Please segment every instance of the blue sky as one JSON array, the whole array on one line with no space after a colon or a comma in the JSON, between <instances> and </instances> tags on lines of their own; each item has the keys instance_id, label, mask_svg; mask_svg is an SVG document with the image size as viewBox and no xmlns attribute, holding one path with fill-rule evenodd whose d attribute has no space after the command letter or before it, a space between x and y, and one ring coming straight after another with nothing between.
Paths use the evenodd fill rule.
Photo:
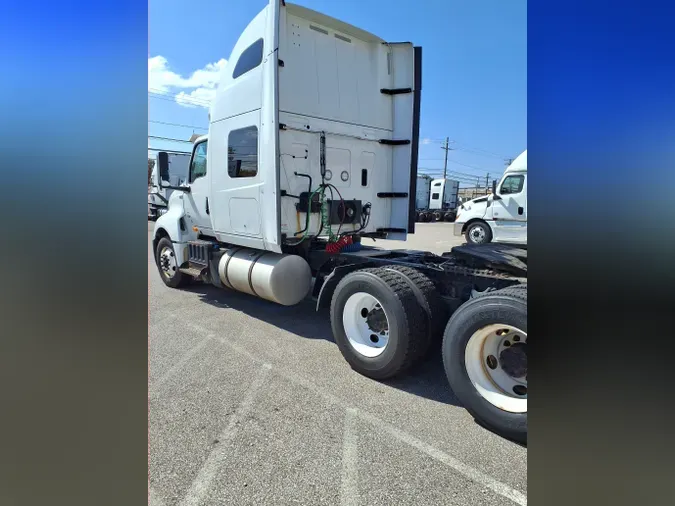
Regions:
<instances>
[{"instance_id":1,"label":"blue sky","mask_svg":"<svg viewBox=\"0 0 675 506\"><path fill-rule=\"evenodd\" d=\"M440 143L447 135L451 139L448 168L465 183L474 179L468 176L498 176L504 169L503 158L516 156L527 147L527 0L417 0L296 0L295 2L357 26L390 41L408 40L423 47L423 84L420 133L420 169L442 169L444 153ZM186 3L173 0L149 0L149 136L188 139L193 132L206 134L208 125L206 104L213 91L218 68L227 60L240 33L257 13L267 4L267 0L204 0L191 9ZM151 146L161 149L188 149L190 145L151 138ZM200 128L171 126L162 123L196 126Z\"/></svg>"}]
</instances>

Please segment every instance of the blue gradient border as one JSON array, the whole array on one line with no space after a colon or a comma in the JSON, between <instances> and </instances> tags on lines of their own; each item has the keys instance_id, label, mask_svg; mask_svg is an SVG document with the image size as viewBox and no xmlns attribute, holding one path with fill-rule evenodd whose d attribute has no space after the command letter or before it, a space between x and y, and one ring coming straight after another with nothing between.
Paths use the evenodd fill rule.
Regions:
<instances>
[{"instance_id":1,"label":"blue gradient border","mask_svg":"<svg viewBox=\"0 0 675 506\"><path fill-rule=\"evenodd\" d=\"M3 178L0 214L3 220L0 255L3 352L3 382L6 386L2 409L6 437L2 452L10 466L3 469L2 504L51 504L55 505L144 504L147 500L147 230L143 215L147 210L146 182L147 134L147 3L121 0L114 2L4 2L0 16L0 165Z\"/></svg>"},{"instance_id":2,"label":"blue gradient border","mask_svg":"<svg viewBox=\"0 0 675 506\"><path fill-rule=\"evenodd\" d=\"M530 2L528 6L528 157L532 171L529 182L529 331L541 338L532 343L530 375L532 379L530 412L528 494L532 504L665 504L672 501L671 457L663 443L671 437L675 408L662 402L673 395L660 373L671 368L667 358L673 354L672 335L664 335L662 329L671 328L675 279L675 231L672 196L675 191L675 69L673 54L675 8L672 3L586 1Z\"/></svg>"}]
</instances>

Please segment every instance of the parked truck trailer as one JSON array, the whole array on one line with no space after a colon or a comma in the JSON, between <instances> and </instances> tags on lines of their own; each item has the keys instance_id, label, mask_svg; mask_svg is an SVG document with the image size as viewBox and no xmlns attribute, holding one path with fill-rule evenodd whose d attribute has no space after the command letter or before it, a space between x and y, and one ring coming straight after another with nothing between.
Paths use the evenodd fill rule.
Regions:
<instances>
[{"instance_id":1,"label":"parked truck trailer","mask_svg":"<svg viewBox=\"0 0 675 506\"><path fill-rule=\"evenodd\" d=\"M448 178L434 179L427 175L418 175L417 180L416 203L416 222L423 222L446 221L454 221L457 212L458 202L459 182Z\"/></svg>"},{"instance_id":2,"label":"parked truck trailer","mask_svg":"<svg viewBox=\"0 0 675 506\"><path fill-rule=\"evenodd\" d=\"M167 286L176 288L196 280L282 305L294 305L312 297L317 310L328 309L334 339L345 360L356 371L377 381L399 375L420 363L438 339L449 384L464 406L481 422L507 437L524 440L527 433L527 251L502 245L460 246L442 255L367 247L360 240L365 237L402 240L415 231L415 207L422 71L422 49L410 43L391 43L352 25L282 0L271 0L240 35L224 70L211 108L209 134L194 141L187 184L174 186L167 212L157 219L152 243L160 276ZM167 154L159 155L160 169L168 163Z\"/></svg>"}]
</instances>

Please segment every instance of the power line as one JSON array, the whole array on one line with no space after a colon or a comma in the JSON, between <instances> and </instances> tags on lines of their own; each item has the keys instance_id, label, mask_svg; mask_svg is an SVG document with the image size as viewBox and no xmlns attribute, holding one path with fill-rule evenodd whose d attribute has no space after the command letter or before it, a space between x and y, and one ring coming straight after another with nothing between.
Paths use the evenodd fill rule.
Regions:
<instances>
[{"instance_id":1,"label":"power line","mask_svg":"<svg viewBox=\"0 0 675 506\"><path fill-rule=\"evenodd\" d=\"M180 105L176 100L171 98L168 96L163 96L150 93L148 93L148 98L156 99L169 102ZM203 107L207 107L207 104L205 104L194 102L189 101L189 99L184 99L185 103L186 103L190 105Z\"/></svg>"},{"instance_id":2,"label":"power line","mask_svg":"<svg viewBox=\"0 0 675 506\"><path fill-rule=\"evenodd\" d=\"M481 148L473 147L470 145L466 143L459 141L453 140L454 143L462 145L466 147L473 151L484 153L484 154L493 156L502 159L506 158L504 156Z\"/></svg>"},{"instance_id":3,"label":"power line","mask_svg":"<svg viewBox=\"0 0 675 506\"><path fill-rule=\"evenodd\" d=\"M182 95L179 93L173 93L165 92L161 90L153 88L149 88L148 93L169 97L177 98L180 97L181 99L190 100L198 102L202 102L210 105L210 100L201 98L194 97L187 95Z\"/></svg>"},{"instance_id":4,"label":"power line","mask_svg":"<svg viewBox=\"0 0 675 506\"><path fill-rule=\"evenodd\" d=\"M191 97L191 96L175 94L149 90L147 94L155 98L161 98L169 100L174 100L180 96L181 99L188 100L196 102L203 102L203 100L198 98Z\"/></svg>"},{"instance_id":5,"label":"power line","mask_svg":"<svg viewBox=\"0 0 675 506\"><path fill-rule=\"evenodd\" d=\"M148 135L148 138L171 141L179 142L188 143L192 144L192 142L188 140L186 140L171 138L156 136Z\"/></svg>"},{"instance_id":6,"label":"power line","mask_svg":"<svg viewBox=\"0 0 675 506\"><path fill-rule=\"evenodd\" d=\"M174 94L162 92L161 90L157 90L153 88L149 88L148 94L151 98L155 98L169 101L174 102L177 100L181 100L185 102L190 103L194 105L201 105L207 107L211 105L211 103L209 100L193 97L186 95Z\"/></svg>"},{"instance_id":7,"label":"power line","mask_svg":"<svg viewBox=\"0 0 675 506\"><path fill-rule=\"evenodd\" d=\"M468 177L455 175L451 173L447 175L447 178L459 181L460 183L464 183L474 185L478 179L483 179L481 178L485 176L478 176ZM440 179L442 177L440 173L436 172L437 173L431 172L419 172L423 175L427 175L431 177L436 176ZM425 169L421 169L422 171Z\"/></svg>"},{"instance_id":8,"label":"power line","mask_svg":"<svg viewBox=\"0 0 675 506\"><path fill-rule=\"evenodd\" d=\"M174 123L165 122L154 120L148 120L149 123L161 124L164 125L180 127L190 128L209 131L208 130L208 128L200 127L193 125L178 124Z\"/></svg>"},{"instance_id":9,"label":"power line","mask_svg":"<svg viewBox=\"0 0 675 506\"><path fill-rule=\"evenodd\" d=\"M152 98L174 103L181 105L177 100L177 96L173 96L168 95L156 94L149 92L148 94L149 98ZM180 100L190 105L205 107L205 108L210 106L210 104L205 102L197 101L189 97L180 97Z\"/></svg>"},{"instance_id":10,"label":"power line","mask_svg":"<svg viewBox=\"0 0 675 506\"><path fill-rule=\"evenodd\" d=\"M463 166L477 170L485 172L488 172L488 169L483 168L470 165L459 162L453 161L454 160L449 160L449 162L459 165Z\"/></svg>"},{"instance_id":11,"label":"power line","mask_svg":"<svg viewBox=\"0 0 675 506\"><path fill-rule=\"evenodd\" d=\"M455 147L456 150L475 155L479 156L483 156L493 158L498 158L503 159L497 155L489 153L486 153L478 151L472 149L468 149L461 147Z\"/></svg>"},{"instance_id":12,"label":"power line","mask_svg":"<svg viewBox=\"0 0 675 506\"><path fill-rule=\"evenodd\" d=\"M484 156L494 157L496 158L503 159L508 158L502 155L491 151L476 147L460 141L453 140L448 142L461 145L459 147L455 147L452 149ZM421 143L423 144L436 143L440 143L444 144L447 140L443 139L422 138Z\"/></svg>"},{"instance_id":13,"label":"power line","mask_svg":"<svg viewBox=\"0 0 675 506\"><path fill-rule=\"evenodd\" d=\"M470 178L472 179L478 177L483 177L484 174L489 173L487 170L481 174L464 173L464 172L449 170L451 171L447 171L447 173L452 175ZM439 168L438 169L424 168L419 169L421 170L433 171L441 173L440 172L444 170Z\"/></svg>"}]
</instances>

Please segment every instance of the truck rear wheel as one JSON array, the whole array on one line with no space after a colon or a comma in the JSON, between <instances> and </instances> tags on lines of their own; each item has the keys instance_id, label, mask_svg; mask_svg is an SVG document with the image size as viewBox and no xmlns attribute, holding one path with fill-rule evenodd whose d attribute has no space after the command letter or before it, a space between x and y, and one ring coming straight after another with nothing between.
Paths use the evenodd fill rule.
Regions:
<instances>
[{"instance_id":1,"label":"truck rear wheel","mask_svg":"<svg viewBox=\"0 0 675 506\"><path fill-rule=\"evenodd\" d=\"M185 285L189 280L187 276L180 271L176 259L173 244L168 237L164 237L158 242L155 254L155 258L161 279L168 287L176 288Z\"/></svg>"},{"instance_id":2,"label":"truck rear wheel","mask_svg":"<svg viewBox=\"0 0 675 506\"><path fill-rule=\"evenodd\" d=\"M478 420L501 435L522 442L527 441L527 290L518 288L507 288L476 297L460 306L450 319L445 330L442 353L445 370L452 390L468 411Z\"/></svg>"},{"instance_id":3,"label":"truck rear wheel","mask_svg":"<svg viewBox=\"0 0 675 506\"><path fill-rule=\"evenodd\" d=\"M467 243L472 244L482 244L489 243L492 239L492 232L489 226L485 223L481 221L477 221L470 224L467 228L465 234L466 239Z\"/></svg>"},{"instance_id":4,"label":"truck rear wheel","mask_svg":"<svg viewBox=\"0 0 675 506\"><path fill-rule=\"evenodd\" d=\"M421 358L425 356L434 341L438 342L442 337L444 328L448 320L448 310L446 305L441 299L436 287L428 276L416 269L410 267L398 265L391 265L384 268L398 273L407 281L415 293L419 303L427 315L429 323L429 330L427 340L420 348Z\"/></svg>"},{"instance_id":5,"label":"truck rear wheel","mask_svg":"<svg viewBox=\"0 0 675 506\"><path fill-rule=\"evenodd\" d=\"M399 273L377 268L360 270L347 275L337 286L332 298L330 317L334 339L343 356L353 369L366 376L379 380L393 377L410 367L423 353L423 349L428 339L428 317L418 301L413 289Z\"/></svg>"}]
</instances>

